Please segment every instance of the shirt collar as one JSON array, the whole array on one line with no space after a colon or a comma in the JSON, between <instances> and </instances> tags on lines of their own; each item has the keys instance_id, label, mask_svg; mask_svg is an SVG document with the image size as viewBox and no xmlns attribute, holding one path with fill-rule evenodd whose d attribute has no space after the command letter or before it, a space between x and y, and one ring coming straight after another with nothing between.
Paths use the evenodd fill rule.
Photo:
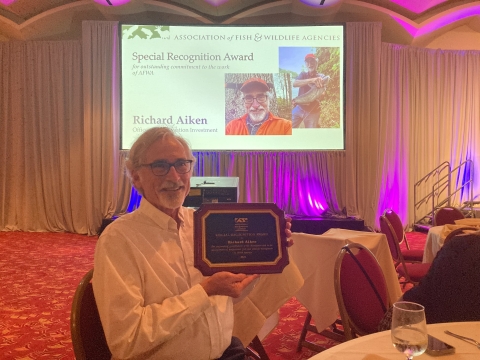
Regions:
<instances>
[{"instance_id":1,"label":"shirt collar","mask_svg":"<svg viewBox=\"0 0 480 360\"><path fill-rule=\"evenodd\" d=\"M142 212L152 220L156 224L163 229L171 231L177 231L177 224L175 220L168 215L158 209L154 206L147 200L144 198L142 198L138 211ZM179 208L179 213L180 225L182 226L184 222L185 216L183 207Z\"/></svg>"}]
</instances>

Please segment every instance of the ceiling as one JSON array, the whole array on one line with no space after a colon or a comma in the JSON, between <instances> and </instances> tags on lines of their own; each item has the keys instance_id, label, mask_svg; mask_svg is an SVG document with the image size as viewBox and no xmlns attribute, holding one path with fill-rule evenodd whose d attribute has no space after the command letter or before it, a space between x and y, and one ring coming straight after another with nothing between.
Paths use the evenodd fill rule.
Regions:
<instances>
[{"instance_id":1,"label":"ceiling","mask_svg":"<svg viewBox=\"0 0 480 360\"><path fill-rule=\"evenodd\" d=\"M48 40L79 39L81 35L81 24L83 20L108 20L134 23L181 24L264 24L279 25L287 23L292 24L312 24L331 22L376 21L383 23L383 40L401 44L420 44L453 28L466 25L480 34L480 1L474 0L271 0L267 1L255 0L172 0L168 1L150 0L132 0L121 6L106 6L95 3L102 0L17 0L9 5L0 4L0 41L17 40ZM108 0L112 3L129 1L127 0ZM8 3L14 0L0 0L0 3Z\"/></svg>"}]
</instances>

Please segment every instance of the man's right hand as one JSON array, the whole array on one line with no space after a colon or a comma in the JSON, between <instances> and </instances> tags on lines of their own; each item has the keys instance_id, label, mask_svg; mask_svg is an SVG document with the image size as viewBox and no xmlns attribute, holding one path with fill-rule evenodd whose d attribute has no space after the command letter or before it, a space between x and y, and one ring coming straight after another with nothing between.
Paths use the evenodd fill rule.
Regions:
<instances>
[{"instance_id":1,"label":"man's right hand","mask_svg":"<svg viewBox=\"0 0 480 360\"><path fill-rule=\"evenodd\" d=\"M316 77L313 82L317 88L323 87L323 81L320 77Z\"/></svg>"},{"instance_id":2,"label":"man's right hand","mask_svg":"<svg viewBox=\"0 0 480 360\"><path fill-rule=\"evenodd\" d=\"M239 297L244 289L254 280L260 276L258 275L254 275L236 274L228 272L219 272L214 274L206 279L200 284L204 289L208 296L216 295L220 295L229 296L233 298Z\"/></svg>"}]
</instances>

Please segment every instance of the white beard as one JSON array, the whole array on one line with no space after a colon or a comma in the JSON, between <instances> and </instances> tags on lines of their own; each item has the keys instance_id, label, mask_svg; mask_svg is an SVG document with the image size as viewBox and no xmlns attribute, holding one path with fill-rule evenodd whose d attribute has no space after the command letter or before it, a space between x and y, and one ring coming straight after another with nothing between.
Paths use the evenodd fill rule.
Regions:
<instances>
[{"instance_id":1,"label":"white beard","mask_svg":"<svg viewBox=\"0 0 480 360\"><path fill-rule=\"evenodd\" d=\"M258 108L256 112L252 112L251 108L249 111L249 117L251 122L255 124L260 122L264 120L267 114L267 112L263 107L262 109ZM260 110L262 111L257 111Z\"/></svg>"},{"instance_id":2,"label":"white beard","mask_svg":"<svg viewBox=\"0 0 480 360\"><path fill-rule=\"evenodd\" d=\"M178 183L169 182L162 187L161 191L157 192L158 196L158 200L161 206L170 209L175 209L181 207L184 201L185 197L185 190L183 182L179 181ZM175 191L165 191L165 189L175 189L180 188Z\"/></svg>"}]
</instances>

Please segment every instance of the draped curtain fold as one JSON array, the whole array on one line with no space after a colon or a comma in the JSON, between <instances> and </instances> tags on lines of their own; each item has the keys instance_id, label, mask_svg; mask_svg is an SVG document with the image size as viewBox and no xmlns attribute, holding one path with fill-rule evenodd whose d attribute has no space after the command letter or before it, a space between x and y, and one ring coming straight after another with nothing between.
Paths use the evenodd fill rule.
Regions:
<instances>
[{"instance_id":1,"label":"draped curtain fold","mask_svg":"<svg viewBox=\"0 0 480 360\"><path fill-rule=\"evenodd\" d=\"M360 216L365 220L365 224L371 226L375 223L380 186L379 176L380 170L380 140L383 135L379 132L380 126L379 103L380 82L381 28L381 23L347 23L347 50L346 73L346 166L345 173L346 179L345 200L348 214Z\"/></svg>"},{"instance_id":2,"label":"draped curtain fold","mask_svg":"<svg viewBox=\"0 0 480 360\"><path fill-rule=\"evenodd\" d=\"M84 21L82 28L83 64L84 123L84 133L85 144L84 149L85 163L84 170L86 179L85 186L86 219L89 234L94 234L101 224L103 218L110 218L115 214L124 213L127 207L130 195L129 183L124 175L123 166L124 156L120 155L119 144L119 79L118 22L108 22Z\"/></svg>"},{"instance_id":3,"label":"draped curtain fold","mask_svg":"<svg viewBox=\"0 0 480 360\"><path fill-rule=\"evenodd\" d=\"M226 176L239 177L239 202L274 202L288 214L300 214L312 216L317 216L328 209L339 212L338 202L335 186L341 187L343 183L342 172L336 173L336 169L342 169L345 156L344 151L335 151L331 152L199 152L195 153L197 160L195 171L195 176Z\"/></svg>"},{"instance_id":4,"label":"draped curtain fold","mask_svg":"<svg viewBox=\"0 0 480 360\"><path fill-rule=\"evenodd\" d=\"M388 206L400 212L405 224L413 222L413 184L424 174L444 160L455 164L466 159L474 160L475 179L479 174L480 65L480 52L431 50L381 43L381 23L347 23L346 81L346 150L322 152L197 152L194 176L238 176L240 180L240 202L274 202L288 214L316 216L324 212L345 212L364 218L366 225L375 226L379 214ZM128 152L119 150L119 83L118 22L87 22L83 24L82 41L0 42L0 230L45 231L65 231L95 234L102 220L125 212L133 193L122 168ZM474 194L479 192L477 179ZM464 181L460 175L455 182Z\"/></svg>"},{"instance_id":5,"label":"draped curtain fold","mask_svg":"<svg viewBox=\"0 0 480 360\"><path fill-rule=\"evenodd\" d=\"M83 146L83 130L82 126L83 104L81 88L81 43L77 41L63 41L29 42L8 42L0 43L0 62L2 69L0 76L0 230L45 231L69 231L81 233L87 232L87 226L83 215L86 209L83 203L85 194L82 150Z\"/></svg>"},{"instance_id":6,"label":"draped curtain fold","mask_svg":"<svg viewBox=\"0 0 480 360\"><path fill-rule=\"evenodd\" d=\"M419 201L421 197L415 198L414 186L416 182L446 160L455 168L463 161L471 159L474 163L474 169L467 168L451 181L453 190L462 185L467 176L464 172L473 171L475 179L473 193L479 195L480 112L480 51L448 51L417 48L384 43L382 47L381 67L382 71L380 92L382 128L381 129L384 157L382 169L382 196L379 202L379 212L387 206L397 210L404 223L413 224L415 212L418 218L432 209L431 201L414 209L415 200ZM469 188L453 197L452 204L457 206L470 199Z\"/></svg>"}]
</instances>

